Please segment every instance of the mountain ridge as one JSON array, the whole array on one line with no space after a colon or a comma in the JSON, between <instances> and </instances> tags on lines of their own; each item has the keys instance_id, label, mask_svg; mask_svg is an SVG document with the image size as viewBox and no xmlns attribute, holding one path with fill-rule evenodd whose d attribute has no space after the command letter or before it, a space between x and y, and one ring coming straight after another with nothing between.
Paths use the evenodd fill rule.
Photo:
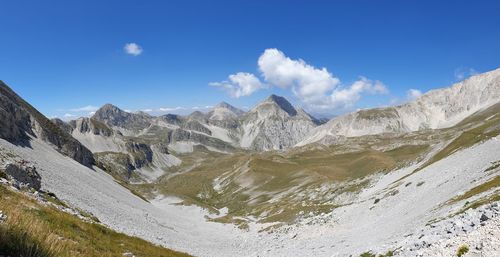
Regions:
<instances>
[{"instance_id":1,"label":"mountain ridge","mask_svg":"<svg viewBox=\"0 0 500 257\"><path fill-rule=\"evenodd\" d=\"M53 147L65 155L86 166L91 167L95 161L90 150L89 150L65 131L61 129L18 95L0 79L0 137L17 144L26 144L28 147L30 143L30 136L35 137L47 142L51 143Z\"/></svg>"},{"instance_id":2,"label":"mountain ridge","mask_svg":"<svg viewBox=\"0 0 500 257\"><path fill-rule=\"evenodd\" d=\"M476 75L455 84L450 87L432 90L416 99L402 105L380 108L374 108L346 114L335 118L311 131L297 146L301 146L316 142L328 142L330 138L342 136L349 137L387 133L393 133L410 132L425 129L436 129L449 127L459 122L480 109L486 108L500 101L500 68L492 71Z\"/></svg>"}]
</instances>

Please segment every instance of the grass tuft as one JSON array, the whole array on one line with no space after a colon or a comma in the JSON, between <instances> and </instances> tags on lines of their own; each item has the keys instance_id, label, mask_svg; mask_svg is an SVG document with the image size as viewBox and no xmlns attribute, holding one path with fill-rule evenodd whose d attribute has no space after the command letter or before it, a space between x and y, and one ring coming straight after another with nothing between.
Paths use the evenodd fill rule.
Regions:
<instances>
[{"instance_id":1,"label":"grass tuft","mask_svg":"<svg viewBox=\"0 0 500 257\"><path fill-rule=\"evenodd\" d=\"M189 256L189 255L154 245L142 239L125 235L117 232L97 223L86 222L73 215L63 212L52 206L45 206L30 198L20 193L12 191L0 185L0 207L8 218L0 225L0 255L29 257L72 256L122 256L126 251L142 256L162 256L166 257Z\"/></svg>"},{"instance_id":2,"label":"grass tuft","mask_svg":"<svg viewBox=\"0 0 500 257\"><path fill-rule=\"evenodd\" d=\"M469 251L469 247L468 246L464 244L465 245L461 245L458 249L456 255L459 257L463 256L463 255Z\"/></svg>"}]
</instances>

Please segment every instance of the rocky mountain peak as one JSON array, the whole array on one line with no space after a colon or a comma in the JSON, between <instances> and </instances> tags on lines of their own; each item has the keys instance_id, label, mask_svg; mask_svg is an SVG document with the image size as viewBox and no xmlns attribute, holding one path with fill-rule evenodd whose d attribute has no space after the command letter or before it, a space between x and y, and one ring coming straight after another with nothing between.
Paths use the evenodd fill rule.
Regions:
<instances>
[{"instance_id":1,"label":"rocky mountain peak","mask_svg":"<svg viewBox=\"0 0 500 257\"><path fill-rule=\"evenodd\" d=\"M256 108L262 108L266 105L271 104L288 113L288 115L293 116L297 115L297 111L293 106L286 98L272 94L257 106Z\"/></svg>"},{"instance_id":2,"label":"rocky mountain peak","mask_svg":"<svg viewBox=\"0 0 500 257\"><path fill-rule=\"evenodd\" d=\"M234 107L226 102L223 101L221 102L214 107L215 108L225 108L229 109L234 108Z\"/></svg>"},{"instance_id":3,"label":"rocky mountain peak","mask_svg":"<svg viewBox=\"0 0 500 257\"><path fill-rule=\"evenodd\" d=\"M127 113L116 106L108 103L108 104L103 105L102 107L97 110L93 116L97 117L102 118L119 115L124 115Z\"/></svg>"},{"instance_id":4,"label":"rocky mountain peak","mask_svg":"<svg viewBox=\"0 0 500 257\"><path fill-rule=\"evenodd\" d=\"M140 130L145 128L149 126L153 117L148 114L142 112L140 113L130 113L123 110L111 104L106 104L96 111L96 113L91 118L106 124L111 127L115 126L135 130Z\"/></svg>"},{"instance_id":5,"label":"rocky mountain peak","mask_svg":"<svg viewBox=\"0 0 500 257\"><path fill-rule=\"evenodd\" d=\"M196 120L201 121L205 120L205 114L203 112L199 111L195 111L193 112L186 117L191 120Z\"/></svg>"},{"instance_id":6,"label":"rocky mountain peak","mask_svg":"<svg viewBox=\"0 0 500 257\"><path fill-rule=\"evenodd\" d=\"M225 102L220 102L222 103L217 104L208 114L209 119L214 120L224 120L230 118L235 118L244 114L245 112Z\"/></svg>"}]
</instances>

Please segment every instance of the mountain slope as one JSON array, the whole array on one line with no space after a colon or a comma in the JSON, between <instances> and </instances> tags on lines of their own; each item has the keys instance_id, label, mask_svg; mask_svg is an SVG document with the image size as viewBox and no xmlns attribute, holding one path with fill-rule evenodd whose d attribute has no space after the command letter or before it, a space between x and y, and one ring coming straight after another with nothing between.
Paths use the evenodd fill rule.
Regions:
<instances>
[{"instance_id":1,"label":"mountain slope","mask_svg":"<svg viewBox=\"0 0 500 257\"><path fill-rule=\"evenodd\" d=\"M42 189L56 194L65 204L93 215L106 225L118 231L143 238L151 242L200 256L352 256L370 251L378 254L394 251L403 256L411 256L431 244L435 245L443 239L476 230L483 223L489 226L487 219L498 221L500 213L494 205L499 201L500 103L479 110L455 125L447 128L338 138L337 145L311 144L282 151L219 153L200 146L197 151L179 155L182 164L152 183L119 185L114 178L96 166L94 171L59 153L51 143L28 134L30 148L20 143L22 137L8 140L0 139L0 183L6 183L4 167L13 162L30 163L40 176ZM101 136L120 136L125 141L130 160L139 165L154 163L154 147L160 147L159 152L169 153L166 145L176 133L184 133L178 138L190 140L193 135L215 139L204 114L196 113L187 117L168 116L171 123L159 124L154 116L151 125L131 135L111 134L117 131L102 123L93 123L91 119L84 119L66 124L56 120L52 124L60 126L61 130ZM309 115L290 106L277 97L271 97L237 121L251 121L259 130L258 137L270 136L263 126L267 124L284 130L281 142L290 140L289 133L294 125L315 124ZM23 122L13 124L10 128L22 131ZM26 208L26 211L43 214L39 208ZM108 164L109 160L98 157L98 161ZM391 119L390 111L381 116ZM61 224L49 219L52 226ZM489 247L487 253L497 250ZM487 204L479 210L473 208Z\"/></svg>"},{"instance_id":2,"label":"mountain slope","mask_svg":"<svg viewBox=\"0 0 500 257\"><path fill-rule=\"evenodd\" d=\"M139 183L150 182L161 176L171 167L179 164L181 162L176 157L170 154L164 143L160 142L147 142L141 138L128 136L124 136L116 126L114 130L107 125L92 118L79 118L68 123L58 120L53 121L64 130L68 130L71 135L93 152L96 161L96 165L110 173L116 178L125 182Z\"/></svg>"},{"instance_id":3,"label":"mountain slope","mask_svg":"<svg viewBox=\"0 0 500 257\"><path fill-rule=\"evenodd\" d=\"M78 141L66 132L53 123L29 104L21 98L4 83L0 80L0 138L3 138L13 143L30 145L30 137L36 137L50 143L55 149L86 166L91 166L94 162L92 153Z\"/></svg>"},{"instance_id":4,"label":"mountain slope","mask_svg":"<svg viewBox=\"0 0 500 257\"><path fill-rule=\"evenodd\" d=\"M111 129L107 125L96 120L92 118L79 118L79 119L71 121L67 124L71 127L71 134L74 138L78 140L90 150L94 153L99 152L124 152L125 147L125 143L120 132Z\"/></svg>"},{"instance_id":5,"label":"mountain slope","mask_svg":"<svg viewBox=\"0 0 500 257\"><path fill-rule=\"evenodd\" d=\"M118 130L124 135L130 137L147 137L148 139L161 138L163 142L169 144L172 149L178 152L191 152L196 145L204 146L215 151L232 152L239 148L247 150L276 150L289 148L304 138L307 132L318 125L319 121L301 109L296 109L283 97L272 95L247 113L225 102L220 103L207 113L197 111L185 116L169 114L156 117L143 113L128 113L108 103L102 107L93 115L92 119L106 124L112 128Z\"/></svg>"},{"instance_id":6,"label":"mountain slope","mask_svg":"<svg viewBox=\"0 0 500 257\"><path fill-rule=\"evenodd\" d=\"M311 129L315 127L317 121L303 110L297 110L283 97L272 95L241 117L241 131L240 146L246 148L264 150L272 150L285 149L294 145L302 139Z\"/></svg>"},{"instance_id":7,"label":"mountain slope","mask_svg":"<svg viewBox=\"0 0 500 257\"><path fill-rule=\"evenodd\" d=\"M209 112L207 114L208 119L213 120L219 120L234 119L244 114L244 111L241 110L225 102L222 102L217 105Z\"/></svg>"},{"instance_id":8,"label":"mountain slope","mask_svg":"<svg viewBox=\"0 0 500 257\"><path fill-rule=\"evenodd\" d=\"M334 119L327 123L313 130L298 146L320 141L327 142L339 136L351 137L384 133L396 133L416 131L426 129L436 129L449 127L454 125L475 112L488 107L500 101L500 68L493 71L473 76L448 88L432 90L415 100L400 106L357 111Z\"/></svg>"},{"instance_id":9,"label":"mountain slope","mask_svg":"<svg viewBox=\"0 0 500 257\"><path fill-rule=\"evenodd\" d=\"M135 113L131 113L124 111L119 108L115 106L110 104L106 104L96 111L92 118L96 120L106 124L111 127L119 127L128 130L136 132L143 129L147 127L151 124L152 118L151 116L143 112Z\"/></svg>"},{"instance_id":10,"label":"mountain slope","mask_svg":"<svg viewBox=\"0 0 500 257\"><path fill-rule=\"evenodd\" d=\"M72 211L85 219L72 215L66 205L55 198L44 193L40 193L37 197L14 190L10 187L0 184L0 205L6 222L0 222L0 252L9 256L124 256L125 253L136 254L143 256L188 257L189 255L171 250L158 246L139 238L125 235L112 230L96 221L96 218L85 212ZM93 222L88 221L93 218Z\"/></svg>"}]
</instances>

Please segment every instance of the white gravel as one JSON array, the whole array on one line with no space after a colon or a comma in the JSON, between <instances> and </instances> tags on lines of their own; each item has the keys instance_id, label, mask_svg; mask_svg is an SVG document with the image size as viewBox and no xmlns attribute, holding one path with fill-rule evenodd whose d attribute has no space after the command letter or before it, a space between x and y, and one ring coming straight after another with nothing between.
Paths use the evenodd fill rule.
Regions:
<instances>
[{"instance_id":1,"label":"white gravel","mask_svg":"<svg viewBox=\"0 0 500 257\"><path fill-rule=\"evenodd\" d=\"M31 148L15 146L1 139L0 146L15 152L23 158L35 164L42 178L42 188L55 193L58 197L76 207L92 213L105 224L118 231L137 236L158 244L198 256L348 256L371 250L375 252L383 252L408 242L404 241L405 235L418 233L428 221L437 217L446 216L454 207L438 207L452 197L465 191L481 181L488 179L487 174L483 172L492 162L500 159L500 141L495 139L459 152L414 174L392 189L392 182L410 172L410 168L402 169L384 176L370 188L363 192L356 203L336 209L328 215L309 219L312 225L291 226L283 229L287 232L269 234L256 232L263 227L252 223L248 232L238 229L233 226L204 221L206 213L198 208L173 205L171 198L157 198L151 203L147 203L114 182L113 178L99 169L91 170L60 154L45 143L33 139ZM384 196L393 189L397 189L398 193L391 196ZM498 233L498 226L491 228ZM378 203L374 204L376 198L381 199ZM411 182L409 186L404 185Z\"/></svg>"}]
</instances>

